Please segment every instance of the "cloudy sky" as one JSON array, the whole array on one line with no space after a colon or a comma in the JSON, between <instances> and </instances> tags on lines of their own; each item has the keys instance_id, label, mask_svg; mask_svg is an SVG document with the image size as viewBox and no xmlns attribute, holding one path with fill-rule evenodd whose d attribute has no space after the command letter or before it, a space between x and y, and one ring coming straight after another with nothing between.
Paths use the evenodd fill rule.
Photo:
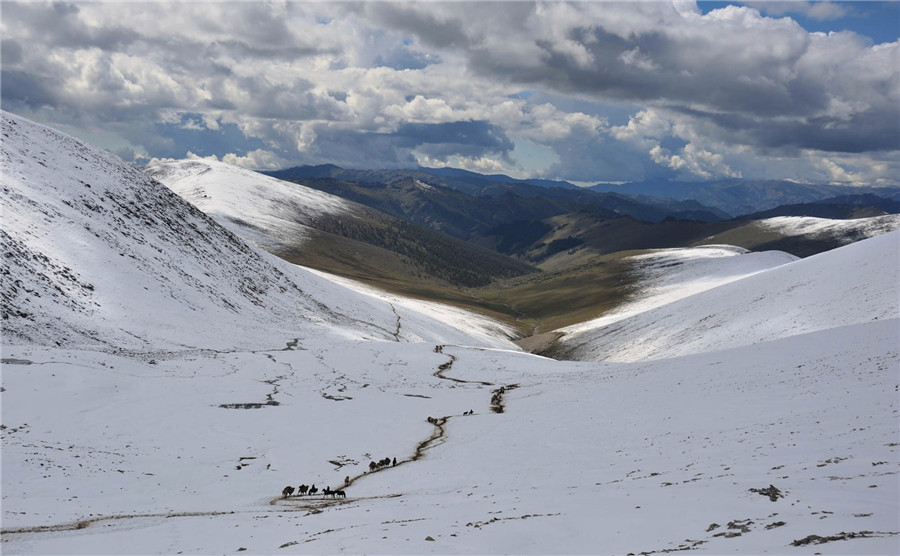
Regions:
<instances>
[{"instance_id":1,"label":"cloudy sky","mask_svg":"<svg viewBox=\"0 0 900 556\"><path fill-rule=\"evenodd\" d=\"M588 182L658 179L701 180L733 177L869 184L900 183L900 3L896 2L417 2L204 2L16 3L2 2L2 108L64 130L139 163L153 157L212 156L258 170L329 162L348 168L459 167L481 172Z\"/></svg>"}]
</instances>

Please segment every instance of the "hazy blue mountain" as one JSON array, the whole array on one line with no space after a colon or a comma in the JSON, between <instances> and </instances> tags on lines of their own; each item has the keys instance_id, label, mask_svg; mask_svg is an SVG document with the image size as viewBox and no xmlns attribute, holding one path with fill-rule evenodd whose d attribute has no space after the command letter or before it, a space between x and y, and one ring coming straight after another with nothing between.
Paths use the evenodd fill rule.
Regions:
<instances>
[{"instance_id":1,"label":"hazy blue mountain","mask_svg":"<svg viewBox=\"0 0 900 556\"><path fill-rule=\"evenodd\" d=\"M678 200L695 200L707 207L714 207L735 216L756 213L784 205L818 202L830 198L852 195L871 194L887 199L900 200L900 187L856 187L801 183L783 180L745 180L732 179L710 182L636 182L621 184L598 184L589 188L593 191L602 192L615 192L625 195L637 195Z\"/></svg>"}]
</instances>

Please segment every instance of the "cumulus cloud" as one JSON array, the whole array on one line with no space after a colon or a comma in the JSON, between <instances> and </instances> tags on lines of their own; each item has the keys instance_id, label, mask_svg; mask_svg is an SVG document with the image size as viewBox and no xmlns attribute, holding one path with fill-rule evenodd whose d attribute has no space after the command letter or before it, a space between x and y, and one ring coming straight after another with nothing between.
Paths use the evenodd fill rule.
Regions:
<instances>
[{"instance_id":1,"label":"cumulus cloud","mask_svg":"<svg viewBox=\"0 0 900 556\"><path fill-rule=\"evenodd\" d=\"M746 4L766 13L775 16L781 16L789 14L803 14L818 20L826 20L837 19L846 15L848 11L845 5L827 1L819 1L813 2L797 0L787 1L746 2Z\"/></svg>"},{"instance_id":2,"label":"cumulus cloud","mask_svg":"<svg viewBox=\"0 0 900 556\"><path fill-rule=\"evenodd\" d=\"M728 6L704 14L694 2L617 2L356 3L3 3L2 96L3 107L50 124L120 136L123 148L151 156L185 156L187 150L257 167L328 162L353 167L461 164L470 169L516 172L528 167L545 176L585 181L675 177L689 180L728 176L767 176L776 171L790 177L859 182L885 180L896 173L900 138L900 42L877 44L853 32L809 33L790 14L829 20L841 17L847 5L821 2ZM542 169L517 158L516 140L554 153Z\"/></svg>"}]
</instances>

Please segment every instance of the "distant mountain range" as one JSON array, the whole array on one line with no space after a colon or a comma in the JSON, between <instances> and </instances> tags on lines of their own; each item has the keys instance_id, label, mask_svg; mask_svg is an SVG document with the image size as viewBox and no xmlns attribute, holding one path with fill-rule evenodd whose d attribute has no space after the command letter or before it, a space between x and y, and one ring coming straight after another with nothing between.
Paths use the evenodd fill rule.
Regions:
<instances>
[{"instance_id":1,"label":"distant mountain range","mask_svg":"<svg viewBox=\"0 0 900 556\"><path fill-rule=\"evenodd\" d=\"M379 209L399 217L421 222L440 204L445 211L470 214L472 222L461 222L462 228L477 233L487 228L512 221L546 217L578 210L585 210L608 217L627 216L650 222L659 222L667 218L715 221L731 218L727 213L691 200L681 201L638 198L617 193L597 192L565 182L545 180L519 180L503 175L484 175L457 169L379 170L345 170L332 165L299 167L265 173L273 177L306 185L366 204L374 197L380 199ZM443 230L462 239L469 239L469 233L451 229ZM410 192L415 192L416 201L411 200ZM404 189L398 197L397 189Z\"/></svg>"},{"instance_id":2,"label":"distant mountain range","mask_svg":"<svg viewBox=\"0 0 900 556\"><path fill-rule=\"evenodd\" d=\"M551 258L554 266L574 258L626 250L675 247L693 242L706 242L729 230L755 230L748 222L776 216L799 216L842 219L854 219L900 213L900 201L855 188L852 195L830 196L848 189L834 186L814 186L786 181L749 182L738 181L685 184L627 184L619 188L639 193L597 192L596 188L579 188L567 182L520 180L501 175L484 175L456 169L378 170L347 170L331 165L297 167L266 174L355 202L405 221L542 266ZM729 233L728 240L749 249L780 249L802 257L843 245L845 241L841 234L762 236L755 231L751 233ZM692 193L724 206L760 210L735 219L724 211L687 197ZM648 195L668 192L681 195L681 200ZM770 208L771 203L786 199L792 203ZM884 188L881 193L889 196L894 190Z\"/></svg>"},{"instance_id":3,"label":"distant mountain range","mask_svg":"<svg viewBox=\"0 0 900 556\"><path fill-rule=\"evenodd\" d=\"M794 205L825 202L832 198L848 199L862 195L876 206L881 206L882 200L900 201L900 187L857 187L802 183L785 180L731 180L696 182L637 182L621 184L596 184L589 189L599 192L616 192L624 195L643 196L654 198L667 198L675 200L694 200L703 205L716 208L736 217L766 211L782 205ZM897 213L897 208L893 206L888 213Z\"/></svg>"},{"instance_id":4,"label":"distant mountain range","mask_svg":"<svg viewBox=\"0 0 900 556\"><path fill-rule=\"evenodd\" d=\"M658 222L668 218L700 220L709 222L756 214L785 205L824 204L846 204L862 208L876 208L866 215L899 213L896 202L900 202L900 187L848 186L803 183L787 180L745 180L735 179L699 182L654 181L617 184L600 183L589 187L580 187L566 181L537 179L518 179L502 174L486 175L456 168L421 168L410 170L352 170L327 164L312 166L302 166L263 173L289 181L321 180L318 187L329 188L328 180L362 184L391 184L410 179L417 179L429 185L451 189L479 198L497 198L507 193L526 198L545 198L560 202L581 203L583 209L589 210L593 207L651 222ZM602 194L592 197L587 191Z\"/></svg>"}]
</instances>

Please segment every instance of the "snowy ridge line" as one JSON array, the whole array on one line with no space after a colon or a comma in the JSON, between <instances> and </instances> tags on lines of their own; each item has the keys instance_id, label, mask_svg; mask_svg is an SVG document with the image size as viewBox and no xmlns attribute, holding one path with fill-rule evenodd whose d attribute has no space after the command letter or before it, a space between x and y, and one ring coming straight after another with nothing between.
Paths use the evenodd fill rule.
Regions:
<instances>
[{"instance_id":1,"label":"snowy ridge line","mask_svg":"<svg viewBox=\"0 0 900 556\"><path fill-rule=\"evenodd\" d=\"M844 237L843 244L849 244L865 238L869 238L896 230L900 227L900 214L889 214L858 219L840 220L813 217L789 216L773 217L755 221L754 225L764 228L772 229L789 236L795 236L806 235L828 237Z\"/></svg>"},{"instance_id":2,"label":"snowy ridge line","mask_svg":"<svg viewBox=\"0 0 900 556\"><path fill-rule=\"evenodd\" d=\"M326 215L338 216L354 211L352 203L333 195L310 188L300 186L213 159L195 157L185 160L153 159L143 171L163 183L181 197L207 214L220 217L224 224L242 236L253 230L249 235L256 244L272 248L295 245L298 239L308 236L308 225L316 218Z\"/></svg>"}]
</instances>

